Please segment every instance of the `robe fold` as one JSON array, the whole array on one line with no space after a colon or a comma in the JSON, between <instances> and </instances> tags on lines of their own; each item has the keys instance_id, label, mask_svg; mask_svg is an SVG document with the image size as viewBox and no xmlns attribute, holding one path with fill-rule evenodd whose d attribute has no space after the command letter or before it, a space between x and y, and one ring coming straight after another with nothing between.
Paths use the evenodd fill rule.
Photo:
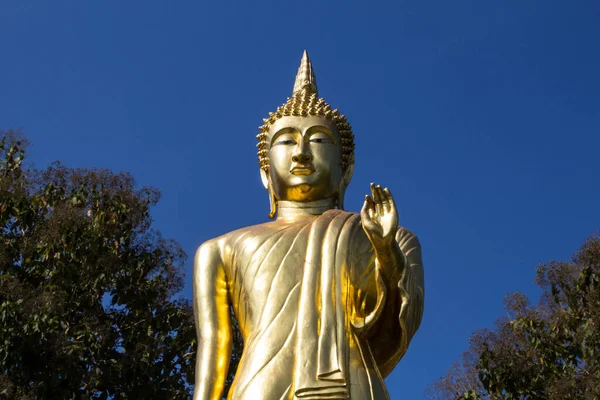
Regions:
<instances>
[{"instance_id":1,"label":"robe fold","mask_svg":"<svg viewBox=\"0 0 600 400\"><path fill-rule=\"evenodd\" d=\"M423 278L420 246L417 237L405 229L399 228L396 239L405 258L405 271L399 282L386 282L379 272L373 249L361 226L360 215L340 210L329 210L321 215L285 225L264 225L234 232L235 239L229 242L229 259L224 260L231 300L244 337L244 349L228 399L299 399L306 400L329 399L347 399L360 400L389 398L383 379L403 356L420 323L423 305Z\"/></svg>"}]
</instances>

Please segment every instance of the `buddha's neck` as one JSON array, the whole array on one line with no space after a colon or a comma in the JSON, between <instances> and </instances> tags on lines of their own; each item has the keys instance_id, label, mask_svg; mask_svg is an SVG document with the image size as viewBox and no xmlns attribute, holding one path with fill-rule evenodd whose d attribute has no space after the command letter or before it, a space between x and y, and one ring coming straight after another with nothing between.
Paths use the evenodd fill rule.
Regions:
<instances>
[{"instance_id":1,"label":"buddha's neck","mask_svg":"<svg viewBox=\"0 0 600 400\"><path fill-rule=\"evenodd\" d=\"M280 201L278 201L278 214L277 219L282 219L289 220L311 215L320 215L326 211L334 208L334 198L328 198L311 202Z\"/></svg>"}]
</instances>

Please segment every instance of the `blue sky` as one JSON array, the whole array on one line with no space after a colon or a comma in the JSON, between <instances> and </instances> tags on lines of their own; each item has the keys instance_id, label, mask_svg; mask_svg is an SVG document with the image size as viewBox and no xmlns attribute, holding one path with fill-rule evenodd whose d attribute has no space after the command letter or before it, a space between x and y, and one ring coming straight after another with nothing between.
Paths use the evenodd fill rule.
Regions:
<instances>
[{"instance_id":1,"label":"blue sky","mask_svg":"<svg viewBox=\"0 0 600 400\"><path fill-rule=\"evenodd\" d=\"M141 185L153 185L164 195L153 213L156 229L179 242L190 256L208 238L267 220L268 202L258 174L254 137L263 118L289 97L303 49L309 49L321 96L348 116L356 136L356 170L346 196L346 209L358 211L371 181L390 187L397 201L401 224L418 234L423 246L426 277L426 306L423 322L408 352L387 381L392 398L421 399L426 385L442 375L467 347L470 332L492 325L503 314L502 299L507 292L520 291L535 297L538 293L533 283L537 263L568 258L591 233L600 227L600 93L600 1L478 1L310 2L76 1L4 1L0 7L0 129L20 128L33 143L28 158L40 168L57 159L72 167L103 167L131 172ZM191 256L183 296L191 297Z\"/></svg>"}]
</instances>

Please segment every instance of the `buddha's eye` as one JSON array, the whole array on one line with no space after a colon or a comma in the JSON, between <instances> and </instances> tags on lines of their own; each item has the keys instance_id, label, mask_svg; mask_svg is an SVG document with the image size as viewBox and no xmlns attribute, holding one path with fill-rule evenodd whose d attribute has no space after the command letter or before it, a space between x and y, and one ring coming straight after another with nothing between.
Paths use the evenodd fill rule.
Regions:
<instances>
[{"instance_id":1,"label":"buddha's eye","mask_svg":"<svg viewBox=\"0 0 600 400\"><path fill-rule=\"evenodd\" d=\"M310 137L309 142L314 143L325 143L332 144L333 142L329 135L322 133L319 132L314 134Z\"/></svg>"},{"instance_id":2,"label":"buddha's eye","mask_svg":"<svg viewBox=\"0 0 600 400\"><path fill-rule=\"evenodd\" d=\"M282 145L294 145L297 143L296 142L295 138L289 135L282 135L277 139L273 145L273 146Z\"/></svg>"}]
</instances>

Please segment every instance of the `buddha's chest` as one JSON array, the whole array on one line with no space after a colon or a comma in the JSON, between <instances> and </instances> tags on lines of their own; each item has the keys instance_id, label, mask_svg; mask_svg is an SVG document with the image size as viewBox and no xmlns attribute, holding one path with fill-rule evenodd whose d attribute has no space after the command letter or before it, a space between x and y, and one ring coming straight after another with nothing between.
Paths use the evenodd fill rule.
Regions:
<instances>
[{"instance_id":1,"label":"buddha's chest","mask_svg":"<svg viewBox=\"0 0 600 400\"><path fill-rule=\"evenodd\" d=\"M307 251L307 236L302 229L287 228L289 229L275 230L240 241L236 247L231 261L231 268L235 282L233 286L237 286L239 291L244 291L247 298L260 301L268 296L286 290L290 290L301 281L303 268L305 268Z\"/></svg>"},{"instance_id":2,"label":"buddha's chest","mask_svg":"<svg viewBox=\"0 0 600 400\"><path fill-rule=\"evenodd\" d=\"M252 231L244 232L238 237L230 241L225 251L224 261L227 274L229 295L236 314L252 326L263 312L265 308L283 304L292 289L300 284L306 256L308 230L305 225L295 226L260 226L252 227Z\"/></svg>"}]
</instances>

